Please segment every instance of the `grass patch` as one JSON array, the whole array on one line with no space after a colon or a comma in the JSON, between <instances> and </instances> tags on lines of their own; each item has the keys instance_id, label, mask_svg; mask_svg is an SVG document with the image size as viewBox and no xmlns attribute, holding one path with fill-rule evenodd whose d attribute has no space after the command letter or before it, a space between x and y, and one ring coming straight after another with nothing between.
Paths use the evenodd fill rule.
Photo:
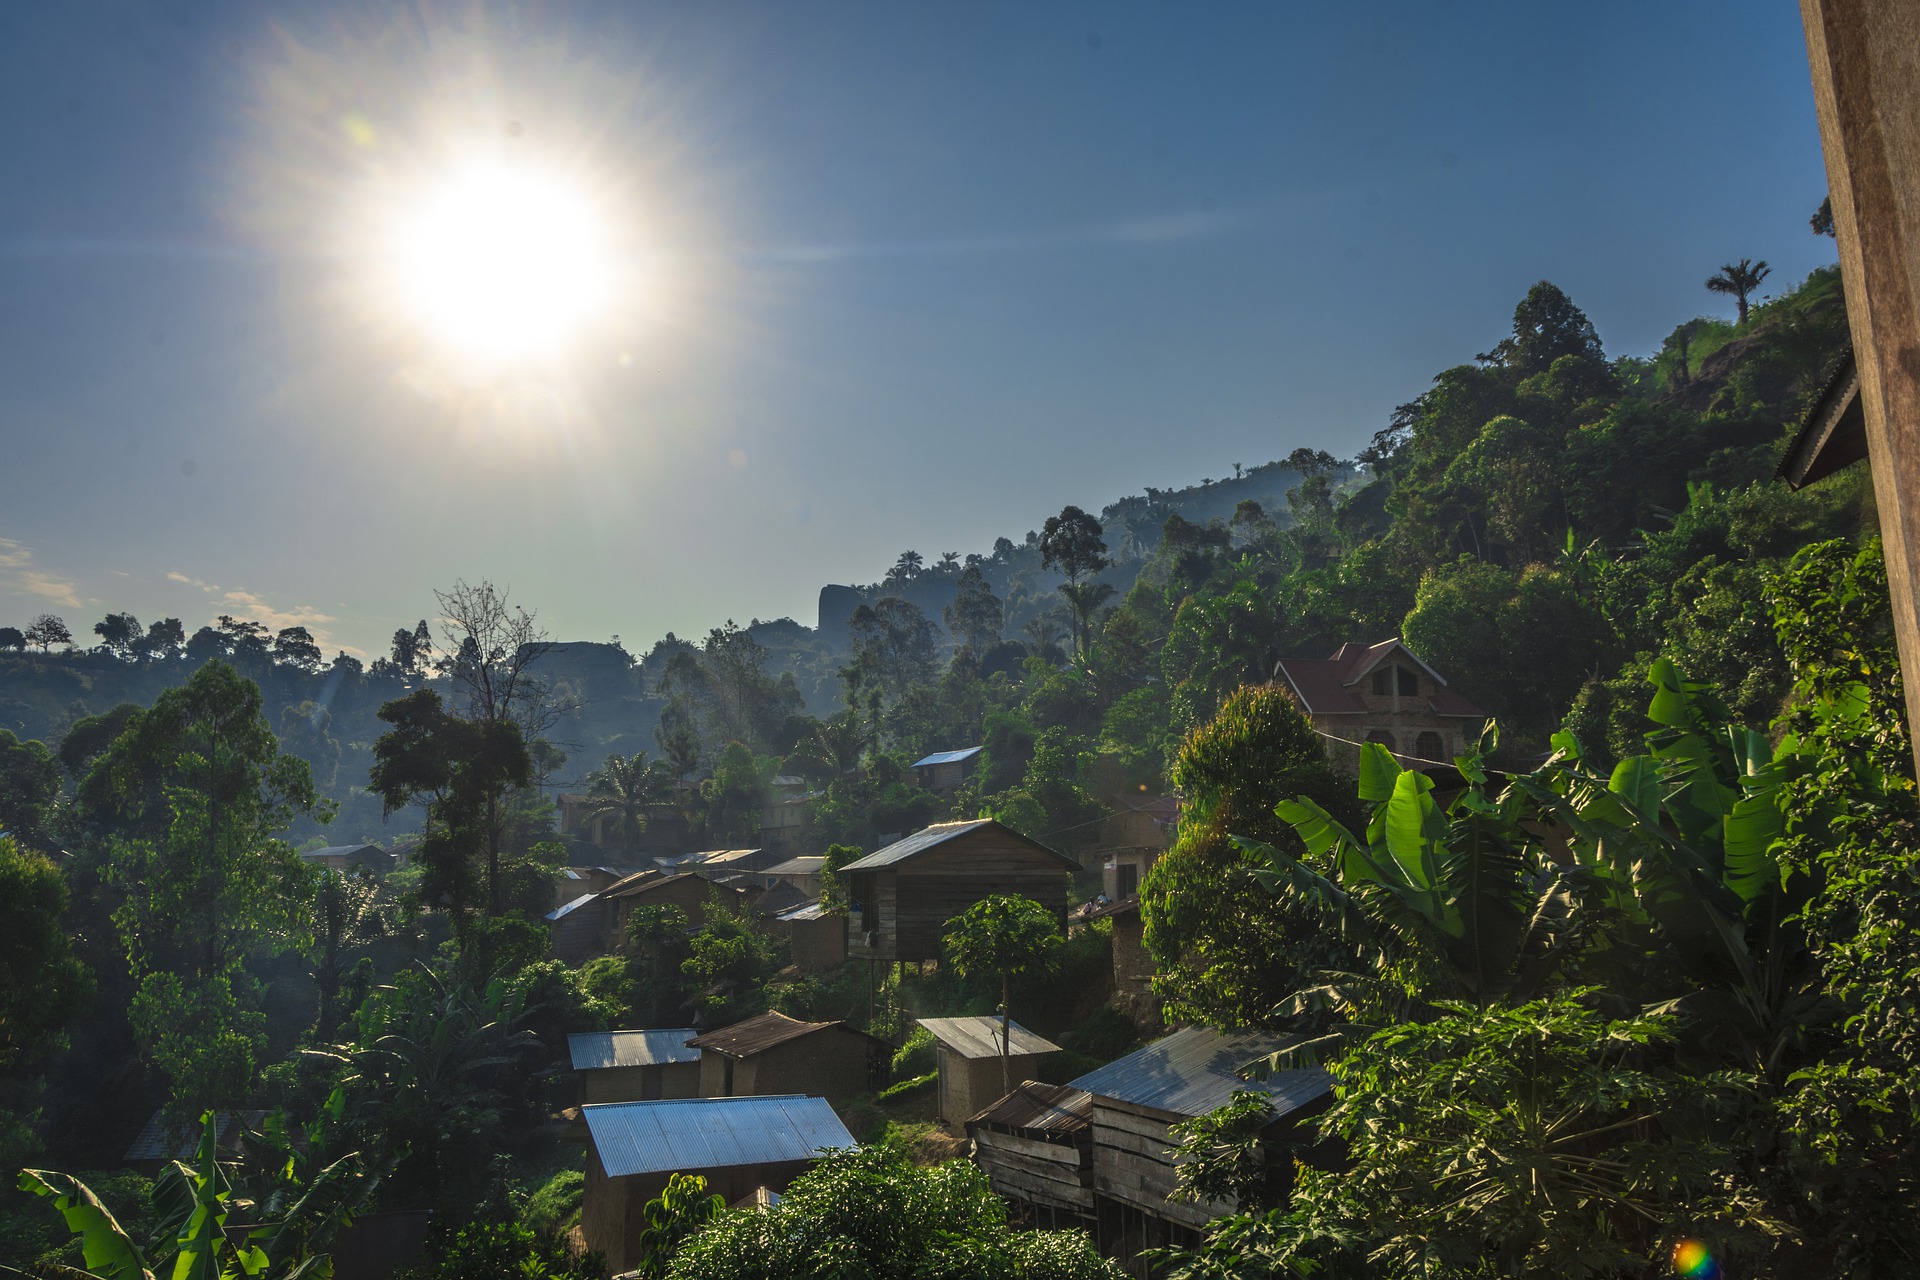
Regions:
<instances>
[{"instance_id":1,"label":"grass patch","mask_svg":"<svg viewBox=\"0 0 1920 1280\"><path fill-rule=\"evenodd\" d=\"M938 1075L936 1071L901 1081L886 1088L877 1095L876 1101L882 1104L898 1101L918 1092L932 1088L937 1083Z\"/></svg>"}]
</instances>

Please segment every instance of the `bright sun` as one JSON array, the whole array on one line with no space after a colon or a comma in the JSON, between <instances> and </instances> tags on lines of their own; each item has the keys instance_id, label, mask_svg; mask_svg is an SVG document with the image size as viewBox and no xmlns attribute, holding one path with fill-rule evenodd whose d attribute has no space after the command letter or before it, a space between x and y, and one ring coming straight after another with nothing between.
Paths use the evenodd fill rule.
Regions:
<instances>
[{"instance_id":1,"label":"bright sun","mask_svg":"<svg viewBox=\"0 0 1920 1280\"><path fill-rule=\"evenodd\" d=\"M396 253L402 306L428 339L474 359L492 362L550 358L560 354L609 305L615 268L602 224L585 192L554 175L494 162L459 169L431 191L400 225Z\"/></svg>"}]
</instances>

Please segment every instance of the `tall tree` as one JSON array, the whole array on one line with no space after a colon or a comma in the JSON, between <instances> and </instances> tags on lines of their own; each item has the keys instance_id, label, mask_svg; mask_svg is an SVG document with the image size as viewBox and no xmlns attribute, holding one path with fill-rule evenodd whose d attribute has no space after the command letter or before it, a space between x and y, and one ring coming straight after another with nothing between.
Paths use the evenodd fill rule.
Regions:
<instances>
[{"instance_id":1,"label":"tall tree","mask_svg":"<svg viewBox=\"0 0 1920 1280\"><path fill-rule=\"evenodd\" d=\"M25 634L21 629L10 626L0 627L0 651L20 651L26 649L28 642Z\"/></svg>"},{"instance_id":2,"label":"tall tree","mask_svg":"<svg viewBox=\"0 0 1920 1280\"><path fill-rule=\"evenodd\" d=\"M319 671L324 661L322 652L308 628L301 626L293 626L277 632L273 647L273 656L276 662L310 674Z\"/></svg>"},{"instance_id":3,"label":"tall tree","mask_svg":"<svg viewBox=\"0 0 1920 1280\"><path fill-rule=\"evenodd\" d=\"M109 614L99 622L94 624L93 630L101 639L103 647L116 656L126 658L134 656L136 646L142 635L140 623L134 615L122 612Z\"/></svg>"},{"instance_id":4,"label":"tall tree","mask_svg":"<svg viewBox=\"0 0 1920 1280\"><path fill-rule=\"evenodd\" d=\"M452 681L454 710L468 720L515 723L529 742L540 737L567 710L532 669L553 646L546 632L537 626L535 613L512 603L507 593L485 579L475 585L459 579L449 590L435 592L442 620L446 655L439 660L440 671ZM418 629L414 636L415 651L420 653Z\"/></svg>"},{"instance_id":5,"label":"tall tree","mask_svg":"<svg viewBox=\"0 0 1920 1280\"><path fill-rule=\"evenodd\" d=\"M943 934L943 948L949 962L961 978L998 977L1001 985L1001 1054L1004 1089L1010 1092L1010 1018L1011 986L1014 979L1050 972L1055 965L1061 938L1059 922L1051 911L1033 900L1009 895L992 895L975 903L948 922Z\"/></svg>"},{"instance_id":6,"label":"tall tree","mask_svg":"<svg viewBox=\"0 0 1920 1280\"><path fill-rule=\"evenodd\" d=\"M1738 263L1724 264L1718 273L1706 280L1705 287L1713 292L1733 296L1736 300L1738 311L1737 323L1745 325L1749 314L1749 299L1770 272L1769 264L1763 260L1756 263L1743 257Z\"/></svg>"},{"instance_id":7,"label":"tall tree","mask_svg":"<svg viewBox=\"0 0 1920 1280\"><path fill-rule=\"evenodd\" d=\"M1059 515L1047 518L1039 539L1043 567L1060 571L1067 579L1061 588L1075 619L1076 651L1084 655L1091 642L1091 620L1093 612L1112 592L1111 587L1101 593L1088 579L1110 565L1101 525L1097 518L1069 504Z\"/></svg>"},{"instance_id":8,"label":"tall tree","mask_svg":"<svg viewBox=\"0 0 1920 1280\"><path fill-rule=\"evenodd\" d=\"M64 1030L82 1011L93 988L93 976L72 953L71 942L60 922L68 901L68 888L58 867L44 855L25 847L10 834L0 834L0 1081L65 1047ZM0 1091L0 1106L11 1101Z\"/></svg>"},{"instance_id":9,"label":"tall tree","mask_svg":"<svg viewBox=\"0 0 1920 1280\"><path fill-rule=\"evenodd\" d=\"M138 655L145 660L152 661L175 657L185 648L187 638L183 625L179 618L167 618L150 624L138 647Z\"/></svg>"},{"instance_id":10,"label":"tall tree","mask_svg":"<svg viewBox=\"0 0 1920 1280\"><path fill-rule=\"evenodd\" d=\"M1005 604L994 592L983 571L976 565L970 565L960 573L954 602L945 609L943 616L948 631L977 657L984 655L1000 639L1005 623Z\"/></svg>"},{"instance_id":11,"label":"tall tree","mask_svg":"<svg viewBox=\"0 0 1920 1280\"><path fill-rule=\"evenodd\" d=\"M1507 367L1522 378L1546 372L1556 360L1569 355L1594 363L1604 362L1604 351L1594 327L1582 310L1558 287L1544 280L1536 283L1515 309L1512 334L1479 359Z\"/></svg>"},{"instance_id":12,"label":"tall tree","mask_svg":"<svg viewBox=\"0 0 1920 1280\"><path fill-rule=\"evenodd\" d=\"M73 642L72 633L62 619L55 615L41 614L32 621L23 634L26 643L40 649L44 654L55 645L71 646Z\"/></svg>"},{"instance_id":13,"label":"tall tree","mask_svg":"<svg viewBox=\"0 0 1920 1280\"><path fill-rule=\"evenodd\" d=\"M48 848L51 822L60 791L60 772L54 755L42 742L35 740L20 741L9 729L0 728L0 833L13 833L29 848Z\"/></svg>"}]
</instances>

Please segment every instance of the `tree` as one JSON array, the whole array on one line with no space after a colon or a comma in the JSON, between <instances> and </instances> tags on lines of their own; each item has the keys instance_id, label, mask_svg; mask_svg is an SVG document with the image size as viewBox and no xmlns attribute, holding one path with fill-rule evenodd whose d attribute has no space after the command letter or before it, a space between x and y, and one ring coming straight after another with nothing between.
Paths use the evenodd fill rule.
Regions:
<instances>
[{"instance_id":1,"label":"tree","mask_svg":"<svg viewBox=\"0 0 1920 1280\"><path fill-rule=\"evenodd\" d=\"M23 637L26 643L38 648L44 654L55 645L72 646L73 636L64 621L56 615L43 614L36 617L24 632Z\"/></svg>"},{"instance_id":2,"label":"tree","mask_svg":"<svg viewBox=\"0 0 1920 1280\"><path fill-rule=\"evenodd\" d=\"M273 657L276 662L307 673L317 673L323 664L323 653L307 628L303 626L294 626L278 631L273 646Z\"/></svg>"},{"instance_id":3,"label":"tree","mask_svg":"<svg viewBox=\"0 0 1920 1280\"><path fill-rule=\"evenodd\" d=\"M60 741L57 754L60 763L70 777L78 781L85 777L93 761L115 741L143 708L133 703L121 703L101 715L84 717L74 722Z\"/></svg>"},{"instance_id":4,"label":"tree","mask_svg":"<svg viewBox=\"0 0 1920 1280\"><path fill-rule=\"evenodd\" d=\"M945 609L943 617L947 630L977 657L982 656L1000 639L1005 625L1005 609L1003 601L996 595L982 570L976 565L970 565L960 573L954 602Z\"/></svg>"},{"instance_id":5,"label":"tree","mask_svg":"<svg viewBox=\"0 0 1920 1280\"><path fill-rule=\"evenodd\" d=\"M724 1196L708 1194L706 1178L675 1173L670 1176L660 1196L648 1202L643 1209L644 1226L636 1242L640 1262L633 1274L640 1280L664 1280L673 1257L685 1241L721 1217L727 1207Z\"/></svg>"},{"instance_id":6,"label":"tree","mask_svg":"<svg viewBox=\"0 0 1920 1280\"><path fill-rule=\"evenodd\" d=\"M528 742L540 737L566 709L531 669L553 647L545 631L537 627L534 614L512 603L506 593L484 579L477 585L459 579L449 590L435 592L443 623L446 654L439 662L440 672L452 681L456 713L471 721L515 722ZM417 629L414 638L415 652L425 657Z\"/></svg>"},{"instance_id":7,"label":"tree","mask_svg":"<svg viewBox=\"0 0 1920 1280\"><path fill-rule=\"evenodd\" d=\"M667 982L668 971L677 969L680 962L673 960L670 948L683 954L688 925L686 913L678 906L645 904L632 909L626 924L626 940L629 953L644 960L645 980L642 985L647 1003L646 1015L650 1024L676 1015L679 1010L678 984Z\"/></svg>"},{"instance_id":8,"label":"tree","mask_svg":"<svg viewBox=\"0 0 1920 1280\"><path fill-rule=\"evenodd\" d=\"M43 1060L65 1047L64 1029L83 1011L94 990L93 975L73 954L70 939L60 922L68 901L68 889L60 870L46 856L23 847L11 834L0 834L0 1079Z\"/></svg>"},{"instance_id":9,"label":"tree","mask_svg":"<svg viewBox=\"0 0 1920 1280\"><path fill-rule=\"evenodd\" d=\"M139 644L138 653L141 658L151 661L178 656L187 643L186 633L180 620L176 618L167 618L150 624L146 633Z\"/></svg>"},{"instance_id":10,"label":"tree","mask_svg":"<svg viewBox=\"0 0 1920 1280\"><path fill-rule=\"evenodd\" d=\"M309 871L279 836L299 814L329 819L332 808L315 793L307 763L282 751L264 715L259 687L223 662L201 666L185 684L165 691L95 760L80 785L76 803L109 833L106 878L123 897L113 919L137 989L129 1017L151 1054L173 1082L175 1102L189 1109L240 1102L252 1079L258 1020L238 1002L240 966L254 952L282 953L304 947L309 926Z\"/></svg>"},{"instance_id":11,"label":"tree","mask_svg":"<svg viewBox=\"0 0 1920 1280\"><path fill-rule=\"evenodd\" d=\"M1059 921L1050 910L1028 898L994 894L973 904L949 921L943 932L943 951L957 974L963 978L998 976L1001 983L1001 1052L1004 1089L1010 1093L1010 1015L1012 980L1049 972L1055 964L1061 938Z\"/></svg>"},{"instance_id":12,"label":"tree","mask_svg":"<svg viewBox=\"0 0 1920 1280\"><path fill-rule=\"evenodd\" d=\"M1831 199L1830 195L1823 198L1822 203L1809 220L1810 227L1814 234L1835 238L1836 234L1833 217Z\"/></svg>"},{"instance_id":13,"label":"tree","mask_svg":"<svg viewBox=\"0 0 1920 1280\"><path fill-rule=\"evenodd\" d=\"M814 1167L793 1181L779 1204L766 1211L728 1213L682 1243L666 1273L675 1280L760 1280L765 1277L817 1280L848 1276L887 1280L941 1277L950 1280L1122 1280L1125 1273L1113 1262L1099 1258L1085 1232L1010 1230L1006 1203L994 1193L985 1174L963 1160L922 1168L893 1146L879 1145L826 1153Z\"/></svg>"},{"instance_id":14,"label":"tree","mask_svg":"<svg viewBox=\"0 0 1920 1280\"><path fill-rule=\"evenodd\" d=\"M423 618L412 631L402 628L396 630L392 638L391 662L401 675L410 678L418 677L430 662L434 648L428 623Z\"/></svg>"},{"instance_id":15,"label":"tree","mask_svg":"<svg viewBox=\"0 0 1920 1280\"><path fill-rule=\"evenodd\" d=\"M649 812L669 803L675 794L674 780L664 765L649 761L644 751L624 759L616 754L608 756L602 767L588 776L587 817L596 819L603 815L619 816L622 841L630 848L637 844L646 827Z\"/></svg>"},{"instance_id":16,"label":"tree","mask_svg":"<svg viewBox=\"0 0 1920 1280\"><path fill-rule=\"evenodd\" d=\"M381 706L378 718L393 727L376 742L369 790L381 796L386 814L415 802L425 805L428 819L418 857L425 870L422 888L430 902L445 902L461 920L478 905L490 919L503 912L500 805L508 790L531 784L533 760L519 724L511 720L462 717L449 713L436 690L422 689Z\"/></svg>"},{"instance_id":17,"label":"tree","mask_svg":"<svg viewBox=\"0 0 1920 1280\"><path fill-rule=\"evenodd\" d=\"M226 656L238 661L264 660L270 652L270 632L266 626L255 621L238 619L230 615L219 615L216 619L216 629L222 638Z\"/></svg>"},{"instance_id":18,"label":"tree","mask_svg":"<svg viewBox=\"0 0 1920 1280\"><path fill-rule=\"evenodd\" d=\"M1067 578L1060 591L1067 599L1076 622L1076 649L1084 655L1091 642L1091 619L1093 611L1113 592L1110 587L1103 592L1083 580L1107 568L1110 563L1100 521L1076 506L1068 505L1058 515L1047 518L1039 542L1044 567L1058 570Z\"/></svg>"},{"instance_id":19,"label":"tree","mask_svg":"<svg viewBox=\"0 0 1920 1280\"><path fill-rule=\"evenodd\" d=\"M1523 378L1546 372L1560 357L1571 355L1590 363L1604 363L1604 350L1592 323L1562 290L1544 279L1533 286L1515 310L1511 335L1479 358L1502 366Z\"/></svg>"},{"instance_id":20,"label":"tree","mask_svg":"<svg viewBox=\"0 0 1920 1280\"><path fill-rule=\"evenodd\" d=\"M886 596L870 605L862 603L849 618L851 660L841 676L887 701L897 701L909 688L932 678L935 663L934 626L919 607L899 597Z\"/></svg>"},{"instance_id":21,"label":"tree","mask_svg":"<svg viewBox=\"0 0 1920 1280\"><path fill-rule=\"evenodd\" d=\"M753 840L759 831L762 809L767 797L769 777L751 751L741 743L733 742L723 749L712 774L700 787L709 837L730 847L741 847Z\"/></svg>"},{"instance_id":22,"label":"tree","mask_svg":"<svg viewBox=\"0 0 1920 1280\"><path fill-rule=\"evenodd\" d=\"M8 626L0 628L0 651L20 651L25 649L28 643L25 633L19 628Z\"/></svg>"},{"instance_id":23,"label":"tree","mask_svg":"<svg viewBox=\"0 0 1920 1280\"><path fill-rule=\"evenodd\" d=\"M316 943L312 973L319 999L314 1035L323 1042L332 1041L340 1011L340 993L347 974L347 949L378 934L380 922L377 910L378 886L370 877L346 874L324 867L318 873L313 902L313 925Z\"/></svg>"},{"instance_id":24,"label":"tree","mask_svg":"<svg viewBox=\"0 0 1920 1280\"><path fill-rule=\"evenodd\" d=\"M122 612L109 614L93 626L93 631L101 637L103 647L116 656L123 658L131 658L142 635L140 624L134 615Z\"/></svg>"},{"instance_id":25,"label":"tree","mask_svg":"<svg viewBox=\"0 0 1920 1280\"><path fill-rule=\"evenodd\" d=\"M43 743L36 740L20 741L11 730L0 728L0 834L12 833L28 848L50 847L51 821L60 791L60 772L54 756Z\"/></svg>"},{"instance_id":26,"label":"tree","mask_svg":"<svg viewBox=\"0 0 1920 1280\"><path fill-rule=\"evenodd\" d=\"M1743 257L1738 263L1724 264L1719 272L1705 281L1705 287L1713 292L1733 296L1736 300L1738 311L1737 324L1745 325L1749 313L1749 296L1756 291L1770 271L1769 265L1763 260L1757 263Z\"/></svg>"}]
</instances>

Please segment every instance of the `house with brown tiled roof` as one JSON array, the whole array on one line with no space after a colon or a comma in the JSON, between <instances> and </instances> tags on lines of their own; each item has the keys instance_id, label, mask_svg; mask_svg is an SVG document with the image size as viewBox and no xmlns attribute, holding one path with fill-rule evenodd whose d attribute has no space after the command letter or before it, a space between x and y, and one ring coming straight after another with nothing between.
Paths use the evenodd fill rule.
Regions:
<instances>
[{"instance_id":1,"label":"house with brown tiled roof","mask_svg":"<svg viewBox=\"0 0 1920 1280\"><path fill-rule=\"evenodd\" d=\"M1330 759L1349 771L1357 770L1360 742L1384 744L1407 767L1420 768L1449 762L1479 736L1487 714L1448 686L1447 681L1396 637L1370 646L1349 642L1327 659L1282 659L1277 669L1317 731L1323 734Z\"/></svg>"}]
</instances>

